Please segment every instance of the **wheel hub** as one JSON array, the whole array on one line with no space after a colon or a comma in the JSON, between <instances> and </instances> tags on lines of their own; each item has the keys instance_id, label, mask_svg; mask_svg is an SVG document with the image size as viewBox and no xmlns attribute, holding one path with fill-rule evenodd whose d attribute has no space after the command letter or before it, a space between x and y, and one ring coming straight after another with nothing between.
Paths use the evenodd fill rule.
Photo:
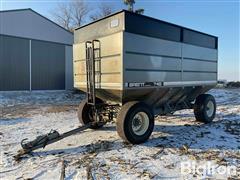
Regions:
<instances>
[{"instance_id":1,"label":"wheel hub","mask_svg":"<svg viewBox=\"0 0 240 180\"><path fill-rule=\"evenodd\" d=\"M214 111L214 103L211 101L210 100L207 104L206 109L207 116L210 117L213 115Z\"/></svg>"},{"instance_id":2,"label":"wheel hub","mask_svg":"<svg viewBox=\"0 0 240 180\"><path fill-rule=\"evenodd\" d=\"M148 115L144 112L138 112L134 117L132 123L132 129L135 134L140 136L144 134L147 130L149 126L149 120Z\"/></svg>"}]
</instances>

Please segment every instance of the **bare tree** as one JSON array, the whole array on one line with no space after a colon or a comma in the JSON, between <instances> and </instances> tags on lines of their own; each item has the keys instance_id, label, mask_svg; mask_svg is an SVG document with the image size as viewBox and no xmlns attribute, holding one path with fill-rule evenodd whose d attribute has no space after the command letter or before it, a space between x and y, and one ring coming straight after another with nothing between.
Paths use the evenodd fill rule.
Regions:
<instances>
[{"instance_id":1,"label":"bare tree","mask_svg":"<svg viewBox=\"0 0 240 180\"><path fill-rule=\"evenodd\" d=\"M90 9L88 5L82 0L77 0L79 1L74 1L70 3L71 14L73 26L75 27L79 27L84 23L85 19L90 11Z\"/></svg>"},{"instance_id":2,"label":"bare tree","mask_svg":"<svg viewBox=\"0 0 240 180\"><path fill-rule=\"evenodd\" d=\"M52 13L53 16L55 21L60 25L66 29L70 31L72 31L76 28L82 25L85 21L89 12L90 12L90 9L84 0L79 0L77 1L73 0L69 2L59 3L57 7Z\"/></svg>"},{"instance_id":3,"label":"bare tree","mask_svg":"<svg viewBox=\"0 0 240 180\"><path fill-rule=\"evenodd\" d=\"M133 5L135 4L135 0L123 0L124 4L128 6L128 11L135 12L137 14L143 14L144 13L144 9L140 8L142 9L138 9L134 11L134 6Z\"/></svg>"},{"instance_id":4,"label":"bare tree","mask_svg":"<svg viewBox=\"0 0 240 180\"><path fill-rule=\"evenodd\" d=\"M108 3L101 3L98 8L97 12L93 13L95 14L90 15L90 19L94 21L107 16L113 13L114 9L112 5Z\"/></svg>"},{"instance_id":5,"label":"bare tree","mask_svg":"<svg viewBox=\"0 0 240 180\"><path fill-rule=\"evenodd\" d=\"M61 26L68 30L71 30L72 29L71 24L71 11L68 5L69 4L63 3L59 3L57 6L57 8L53 10L52 15L53 16L55 21Z\"/></svg>"},{"instance_id":6,"label":"bare tree","mask_svg":"<svg viewBox=\"0 0 240 180\"><path fill-rule=\"evenodd\" d=\"M135 4L135 0L124 0L124 4L128 6L128 10L132 12L134 11L133 5Z\"/></svg>"}]
</instances>

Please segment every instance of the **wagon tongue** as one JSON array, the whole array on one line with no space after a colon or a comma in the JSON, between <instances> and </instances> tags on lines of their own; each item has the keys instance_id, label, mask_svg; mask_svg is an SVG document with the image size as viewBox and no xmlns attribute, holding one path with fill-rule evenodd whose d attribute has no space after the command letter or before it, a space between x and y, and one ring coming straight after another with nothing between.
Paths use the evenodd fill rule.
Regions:
<instances>
[{"instance_id":1,"label":"wagon tongue","mask_svg":"<svg viewBox=\"0 0 240 180\"><path fill-rule=\"evenodd\" d=\"M47 145L51 144L69 136L76 134L85 130L93 126L93 123L90 123L85 125L71 130L62 134L55 130L51 130L48 134L39 136L35 139L31 141L27 141L27 139L23 139L21 142L22 149L19 150L17 155L14 156L14 158L17 162L18 161L24 156L22 155L28 154L35 150L40 148L44 148Z\"/></svg>"}]
</instances>

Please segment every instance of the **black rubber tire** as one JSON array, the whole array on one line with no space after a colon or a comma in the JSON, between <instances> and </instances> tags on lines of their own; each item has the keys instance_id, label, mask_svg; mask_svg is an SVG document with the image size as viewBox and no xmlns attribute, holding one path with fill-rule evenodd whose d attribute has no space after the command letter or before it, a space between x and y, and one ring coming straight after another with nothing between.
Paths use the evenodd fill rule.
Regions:
<instances>
[{"instance_id":1,"label":"black rubber tire","mask_svg":"<svg viewBox=\"0 0 240 180\"><path fill-rule=\"evenodd\" d=\"M79 104L78 111L78 116L79 122L83 125L87 124L93 121L93 119L91 115L91 106L87 104L87 100L86 99L84 100ZM104 125L102 124L95 124L90 127L92 129L98 129L102 127Z\"/></svg>"},{"instance_id":2,"label":"black rubber tire","mask_svg":"<svg viewBox=\"0 0 240 180\"><path fill-rule=\"evenodd\" d=\"M196 98L194 106L194 113L196 120L202 122L207 123L211 123L215 117L216 111L216 103L215 99L212 95L208 94L201 94ZM209 101L213 101L212 102L214 106L214 110L213 113L210 117L207 115L207 105Z\"/></svg>"},{"instance_id":3,"label":"black rubber tire","mask_svg":"<svg viewBox=\"0 0 240 180\"><path fill-rule=\"evenodd\" d=\"M144 142L148 140L153 130L154 126L154 116L152 111L150 107L144 103L142 102L132 101L134 102L129 102L123 105L118 115L117 120L116 126L118 134L124 141L134 144L139 144ZM139 112L145 112L148 116L149 120L149 124L148 128L144 134L140 136L134 133L132 127L132 123L134 115Z\"/></svg>"}]
</instances>

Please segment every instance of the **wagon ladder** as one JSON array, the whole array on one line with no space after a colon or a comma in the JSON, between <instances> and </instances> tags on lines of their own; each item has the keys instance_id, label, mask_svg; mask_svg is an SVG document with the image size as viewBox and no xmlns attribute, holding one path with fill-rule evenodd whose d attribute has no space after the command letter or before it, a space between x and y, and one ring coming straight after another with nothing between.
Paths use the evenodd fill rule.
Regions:
<instances>
[{"instance_id":1,"label":"wagon ladder","mask_svg":"<svg viewBox=\"0 0 240 180\"><path fill-rule=\"evenodd\" d=\"M86 72L87 90L87 96L88 104L92 105L92 106L96 107L96 85L99 89L101 81L101 56L100 41L98 40L94 40L92 41L88 41L85 43L86 51Z\"/></svg>"}]
</instances>

